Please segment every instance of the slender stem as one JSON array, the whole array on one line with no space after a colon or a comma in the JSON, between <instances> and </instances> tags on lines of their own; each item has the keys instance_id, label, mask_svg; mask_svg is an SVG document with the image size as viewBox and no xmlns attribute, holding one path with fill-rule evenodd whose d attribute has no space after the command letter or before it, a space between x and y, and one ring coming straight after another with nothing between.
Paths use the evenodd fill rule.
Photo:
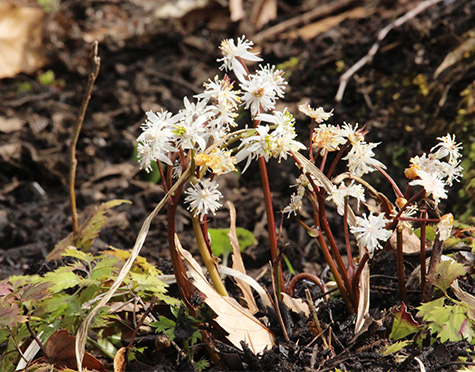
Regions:
<instances>
[{"instance_id":1,"label":"slender stem","mask_svg":"<svg viewBox=\"0 0 475 372\"><path fill-rule=\"evenodd\" d=\"M199 216L192 215L192 223L194 232L200 253L203 260L207 269L214 286L218 293L224 296L228 296L228 294L217 269L217 261L215 257L213 257L206 243L204 238L202 229L199 220Z\"/></svg>"},{"instance_id":2,"label":"slender stem","mask_svg":"<svg viewBox=\"0 0 475 372\"><path fill-rule=\"evenodd\" d=\"M444 241L440 239L439 233L437 233L435 239L432 249L431 253L431 257L428 270L429 277L435 270L437 265L440 261L442 253L444 246ZM422 297L422 302L426 302L431 300L433 292L433 285L429 283L426 283L425 290Z\"/></svg>"},{"instance_id":3,"label":"slender stem","mask_svg":"<svg viewBox=\"0 0 475 372\"><path fill-rule=\"evenodd\" d=\"M393 230L396 226L398 223L400 217L407 207L411 205L417 198L422 197L425 195L425 189L422 189L417 193L412 196L404 205L393 219L393 220L386 228L389 230Z\"/></svg>"},{"instance_id":4,"label":"slender stem","mask_svg":"<svg viewBox=\"0 0 475 372\"><path fill-rule=\"evenodd\" d=\"M427 210L421 208L421 212L420 216L422 220L421 222L420 249L420 256L421 278L421 294L423 295L425 291L426 281L426 224L427 222L423 219L427 218Z\"/></svg>"},{"instance_id":5,"label":"slender stem","mask_svg":"<svg viewBox=\"0 0 475 372\"><path fill-rule=\"evenodd\" d=\"M310 234L310 235L315 237L318 242L327 263L328 264L336 282L339 290L346 305L350 313L354 313L354 308L349 296L348 297L348 292L337 268L331 255L322 233L321 232L315 235L315 231L302 222L298 217L297 219L299 222ZM309 198L315 210L318 210L319 207L315 195L310 193ZM319 216L314 210L314 214L315 225L318 226L320 225Z\"/></svg>"},{"instance_id":6,"label":"slender stem","mask_svg":"<svg viewBox=\"0 0 475 372\"><path fill-rule=\"evenodd\" d=\"M319 215L320 225L326 236L329 242L330 246L332 252L344 281L346 287L349 295L353 301L355 300L347 270L344 264L337 245L331 230L326 216L324 203L325 203L322 193L318 193L317 195L319 206Z\"/></svg>"},{"instance_id":7,"label":"slender stem","mask_svg":"<svg viewBox=\"0 0 475 372\"><path fill-rule=\"evenodd\" d=\"M77 164L76 153L76 148L83 121L84 121L86 110L90 99L93 86L96 79L99 73L100 65L100 59L98 56L98 42L96 41L92 44L91 51L91 59L93 64L91 73L90 73L80 109L78 118L73 130L69 151L70 170L68 179L69 187L70 206L73 234L73 240L76 240L79 229L78 218L75 194L75 181Z\"/></svg>"},{"instance_id":8,"label":"slender stem","mask_svg":"<svg viewBox=\"0 0 475 372\"><path fill-rule=\"evenodd\" d=\"M344 152L348 147L350 142L348 140L347 142L339 151L333 161L329 170L326 177L330 179L335 169L337 164L341 158Z\"/></svg>"},{"instance_id":9,"label":"slender stem","mask_svg":"<svg viewBox=\"0 0 475 372\"><path fill-rule=\"evenodd\" d=\"M181 196L182 186L180 186L175 197L168 199L167 213L168 231L168 240L171 259L177 284L182 298L184 302L191 312L194 308L191 301L193 290L188 280L184 264L178 252L175 241L176 228L175 227L175 218L178 204L179 194Z\"/></svg>"},{"instance_id":10,"label":"slender stem","mask_svg":"<svg viewBox=\"0 0 475 372\"><path fill-rule=\"evenodd\" d=\"M406 287L405 282L404 270L403 253L403 227L399 225L397 227L397 267L398 281L399 289L401 300L407 304L408 302Z\"/></svg>"},{"instance_id":11,"label":"slender stem","mask_svg":"<svg viewBox=\"0 0 475 372\"><path fill-rule=\"evenodd\" d=\"M381 168L375 165L372 166L379 171L390 183L392 187L394 192L398 198L400 197L404 197L404 196L395 182L389 175L387 172L386 172Z\"/></svg>"}]
</instances>

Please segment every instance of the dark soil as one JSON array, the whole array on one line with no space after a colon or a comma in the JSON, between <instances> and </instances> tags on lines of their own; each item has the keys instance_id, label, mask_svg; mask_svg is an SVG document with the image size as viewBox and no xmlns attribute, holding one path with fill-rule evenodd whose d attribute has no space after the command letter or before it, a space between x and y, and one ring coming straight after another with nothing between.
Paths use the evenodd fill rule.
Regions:
<instances>
[{"instance_id":1,"label":"dark soil","mask_svg":"<svg viewBox=\"0 0 475 372\"><path fill-rule=\"evenodd\" d=\"M307 39L294 34L302 25L265 37L247 20L236 23L230 21L225 1L211 2L205 9L195 10L178 19L155 20L151 15L160 1L62 1L57 10L48 14L44 26L44 46L50 60L41 72L1 80L0 88L0 116L22 122L21 129L12 132L0 129L0 279L36 270L55 244L70 233L71 225L67 184L69 139L79 111L89 68L90 35L100 38L101 71L95 85L77 148L77 200L81 221L101 202L124 198L133 202L113 209L110 221L92 247L99 250L109 245L130 250L144 220L164 194L160 186L149 182L134 160L135 141L146 111L164 109L175 112L181 108L183 98L200 92L203 81L218 74L219 43L222 39L246 34L259 47L265 62L289 66L287 96L278 104L296 115L299 132L305 135L309 124L296 107L304 102L334 110L333 124L344 122L366 124L371 142L382 142L375 152L397 180L403 183L403 171L411 156L427 151L435 144L435 138L452 131L467 147L474 142L475 112L462 93L475 81L474 52L435 78L434 73L446 56L474 32L475 2L468 0L439 2L387 35L374 59L349 80L342 102L336 103L335 98L341 74L363 57L375 42L377 32L416 5L410 0L353 1L313 22L361 7L363 14L357 17L343 17L335 26ZM349 316L343 303L335 300L324 306L320 313L322 324L331 325L334 338L331 349L325 349L320 340L314 341L306 319L294 313L287 314L290 340L286 342L279 327L275 329L278 345L260 358L219 343L218 347L222 352L222 363L211 370L333 371L337 368L343 371L419 371L415 356L422 360L427 371L456 371L458 356L466 356L467 345L463 343L425 345L424 349L409 348L407 361L399 365L392 356L382 357L380 352L391 330L390 309L400 303L396 280L373 280L371 316L376 320L364 334L354 339L354 318ZM252 168L240 177L228 177L222 186L224 197L237 205L237 225L254 231L259 243L243 255L250 274L260 272L269 262L265 226L265 211L258 175ZM284 219L281 245L288 244L285 252L297 272L310 271L326 280L324 259L305 233L293 220ZM170 273L165 215L155 218L141 254ZM277 211L286 206L296 174L291 164L270 163L271 184ZM313 10L316 1L278 1L278 17L263 29ZM188 213L180 208L177 220L177 228L185 246L195 252ZM391 253L381 253L371 262L372 274L396 277L395 265L384 265ZM470 195L464 194L457 198L455 189L451 202L441 207L448 212L471 204ZM189 365L174 366L176 355L171 352L153 370L189 370ZM228 212L223 208L210 222L210 227L228 227ZM47 70L55 72L56 84L45 85L38 81L38 75ZM19 92L18 85L27 82L32 86L29 92ZM380 180L373 180L384 192L391 189ZM252 6L244 2L248 20ZM303 288L298 288L297 295L304 298ZM317 2L322 6L336 1ZM299 63L288 64L295 57ZM312 288L315 298L320 293Z\"/></svg>"}]
</instances>

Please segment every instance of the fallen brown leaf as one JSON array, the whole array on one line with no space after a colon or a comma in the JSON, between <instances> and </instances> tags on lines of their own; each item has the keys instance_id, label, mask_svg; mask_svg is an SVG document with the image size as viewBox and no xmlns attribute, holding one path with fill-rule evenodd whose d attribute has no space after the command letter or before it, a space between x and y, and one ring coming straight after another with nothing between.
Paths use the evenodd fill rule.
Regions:
<instances>
[{"instance_id":1,"label":"fallen brown leaf","mask_svg":"<svg viewBox=\"0 0 475 372\"><path fill-rule=\"evenodd\" d=\"M46 63L46 59L41 52L41 24L44 17L44 13L41 9L37 8L18 6L4 0L0 0L0 79L8 77L12 77L21 72L27 73L31 73L42 67Z\"/></svg>"}]
</instances>

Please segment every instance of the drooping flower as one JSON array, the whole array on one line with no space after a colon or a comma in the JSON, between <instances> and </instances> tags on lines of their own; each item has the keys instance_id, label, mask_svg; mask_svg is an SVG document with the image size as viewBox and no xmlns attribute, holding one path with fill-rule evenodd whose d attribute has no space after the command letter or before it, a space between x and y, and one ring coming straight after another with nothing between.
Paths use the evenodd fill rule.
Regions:
<instances>
[{"instance_id":1,"label":"drooping flower","mask_svg":"<svg viewBox=\"0 0 475 372\"><path fill-rule=\"evenodd\" d=\"M329 112L325 112L323 108L324 107L321 107L314 109L307 103L299 106L299 111L300 111L311 118L315 120L315 123L319 124L323 122L328 120L333 114L333 110Z\"/></svg>"},{"instance_id":2,"label":"drooping flower","mask_svg":"<svg viewBox=\"0 0 475 372\"><path fill-rule=\"evenodd\" d=\"M184 202L189 203L189 210L193 213L195 217L200 216L200 220L203 220L206 215L210 213L215 214L218 209L222 206L219 201L222 196L221 192L217 189L219 185L214 180L204 179L205 180L200 180L195 184L188 188L185 192L187 195Z\"/></svg>"},{"instance_id":3,"label":"drooping flower","mask_svg":"<svg viewBox=\"0 0 475 372\"><path fill-rule=\"evenodd\" d=\"M371 212L368 218L365 213L362 217L356 217L356 224L350 227L350 231L356 236L358 246L366 250L370 257L373 256L376 249L382 248L380 241L385 241L391 237L392 233L388 230L385 227L389 220L385 218L383 213L375 215Z\"/></svg>"},{"instance_id":4,"label":"drooping flower","mask_svg":"<svg viewBox=\"0 0 475 372\"><path fill-rule=\"evenodd\" d=\"M236 45L233 39L226 39L222 41L219 48L222 52L223 58L217 59L217 61L223 63L219 70L233 70L238 80L242 82L246 80L247 71L239 60L239 59L251 61L262 61L262 58L258 57L256 53L249 52L253 44L253 42L246 39L244 35L242 37L237 39L237 43Z\"/></svg>"}]
</instances>

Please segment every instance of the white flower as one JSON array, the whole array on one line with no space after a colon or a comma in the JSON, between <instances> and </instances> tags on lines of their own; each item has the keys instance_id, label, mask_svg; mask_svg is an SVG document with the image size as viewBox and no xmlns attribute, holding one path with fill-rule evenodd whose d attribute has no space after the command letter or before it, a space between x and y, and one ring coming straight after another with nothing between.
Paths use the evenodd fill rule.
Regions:
<instances>
[{"instance_id":1,"label":"white flower","mask_svg":"<svg viewBox=\"0 0 475 372\"><path fill-rule=\"evenodd\" d=\"M151 170L151 162L156 161L161 161L169 165L173 165L168 156L168 153L178 151L176 147L172 144L174 138L172 129L177 120L176 116L172 116L172 114L166 111L155 113L150 111L146 113L147 118L141 127L143 131L141 135L137 139L138 145L137 149L140 166L148 172Z\"/></svg>"},{"instance_id":2,"label":"white flower","mask_svg":"<svg viewBox=\"0 0 475 372\"><path fill-rule=\"evenodd\" d=\"M242 105L244 105L246 109L250 108L252 118L259 114L261 109L264 111L274 109L276 101L276 93L273 87L266 78L258 75L250 75L249 80L243 81L240 85L243 92L242 101Z\"/></svg>"},{"instance_id":3,"label":"white flower","mask_svg":"<svg viewBox=\"0 0 475 372\"><path fill-rule=\"evenodd\" d=\"M275 158L278 158L280 163L282 158L287 159L287 155L293 152L297 152L301 150L306 149L305 145L295 139L296 135L295 131L293 127L288 127L278 126L271 134L272 139L270 148L271 156Z\"/></svg>"},{"instance_id":4,"label":"white flower","mask_svg":"<svg viewBox=\"0 0 475 372\"><path fill-rule=\"evenodd\" d=\"M195 164L198 166L205 166L211 168L214 174L221 175L232 171L236 171L235 165L237 160L231 155L232 150L225 151L225 150L218 148L214 148L210 154L201 153L196 155L195 160Z\"/></svg>"},{"instance_id":5,"label":"white flower","mask_svg":"<svg viewBox=\"0 0 475 372\"><path fill-rule=\"evenodd\" d=\"M253 46L253 42L246 40L244 34L242 37L237 39L237 46L233 39L226 39L222 41L219 48L222 52L223 58L216 60L223 63L219 70L233 70L238 80L242 82L246 80L247 71L239 60L239 59L251 61L262 61L263 58L257 57L256 53L252 53L248 51Z\"/></svg>"},{"instance_id":6,"label":"white flower","mask_svg":"<svg viewBox=\"0 0 475 372\"><path fill-rule=\"evenodd\" d=\"M356 236L358 246L366 250L371 258L374 254L375 249L382 248L382 247L379 241L385 241L391 237L392 233L384 227L390 221L385 218L383 213L375 215L371 212L368 218L365 213L362 217L356 217L356 225L350 227L350 231Z\"/></svg>"},{"instance_id":7,"label":"white flower","mask_svg":"<svg viewBox=\"0 0 475 372\"><path fill-rule=\"evenodd\" d=\"M326 152L330 152L334 151L339 150L339 146L347 142L346 138L341 135L341 131L336 127L332 125L321 124L319 127L315 128L312 138L313 147L320 149L320 154L323 156Z\"/></svg>"},{"instance_id":8,"label":"white flower","mask_svg":"<svg viewBox=\"0 0 475 372\"><path fill-rule=\"evenodd\" d=\"M284 90L288 84L283 77L284 71L278 69L273 64L272 66L268 64L268 65L264 67L260 66L260 70L257 70L256 73L259 77L260 76L271 85L275 92L278 97L283 98L284 96Z\"/></svg>"},{"instance_id":9,"label":"white flower","mask_svg":"<svg viewBox=\"0 0 475 372\"><path fill-rule=\"evenodd\" d=\"M344 137L347 138L349 142L353 145L360 143L364 141L364 135L361 130L358 129L358 124L357 124L353 127L349 124L345 122L340 130L340 134Z\"/></svg>"},{"instance_id":10,"label":"white flower","mask_svg":"<svg viewBox=\"0 0 475 372\"><path fill-rule=\"evenodd\" d=\"M222 196L221 192L217 189L219 185L214 181L207 179L199 180L197 184L190 186L184 193L188 195L185 199L185 202L190 204L189 209L194 215L195 217L199 215L201 220L203 220L205 216L211 212L214 214L222 205L218 202Z\"/></svg>"},{"instance_id":11,"label":"white flower","mask_svg":"<svg viewBox=\"0 0 475 372\"><path fill-rule=\"evenodd\" d=\"M299 111L300 111L311 118L314 119L317 124L319 124L323 122L328 120L333 114L333 110L329 112L325 112L323 108L324 107L321 107L314 109L307 103L299 106Z\"/></svg>"},{"instance_id":12,"label":"white flower","mask_svg":"<svg viewBox=\"0 0 475 372\"><path fill-rule=\"evenodd\" d=\"M350 196L355 198L357 201L357 207L359 210L360 202L365 202L364 190L363 186L359 184L355 185L353 179L348 186L342 181L338 188L335 187L332 194L326 198L328 200L332 200L336 205L338 214L343 216L344 212L345 198Z\"/></svg>"},{"instance_id":13,"label":"white flower","mask_svg":"<svg viewBox=\"0 0 475 372\"><path fill-rule=\"evenodd\" d=\"M382 163L372 157L376 154L371 150L376 147L380 143L368 143L360 142L353 144L351 151L342 160L348 160L348 167L350 172L355 175L359 177L367 173L371 172L375 170L375 166L385 169L386 167Z\"/></svg>"},{"instance_id":14,"label":"white flower","mask_svg":"<svg viewBox=\"0 0 475 372\"><path fill-rule=\"evenodd\" d=\"M268 122L273 124L279 127L288 128L294 128L295 120L290 112L285 108L283 112L275 111L271 114L263 113L257 115L255 119L258 120Z\"/></svg>"},{"instance_id":15,"label":"white flower","mask_svg":"<svg viewBox=\"0 0 475 372\"><path fill-rule=\"evenodd\" d=\"M206 149L207 141L210 135L209 131L206 126L206 122L209 120L210 114L205 101L199 101L196 103L190 102L186 96L184 99L184 109L180 110L176 116L179 122L174 125L173 133L176 137L177 145L185 149L192 149L197 145L200 151L204 151Z\"/></svg>"},{"instance_id":16,"label":"white flower","mask_svg":"<svg viewBox=\"0 0 475 372\"><path fill-rule=\"evenodd\" d=\"M459 151L463 148L461 143L456 144L455 139L455 134L452 138L449 133L445 136L436 138L441 142L432 148L431 151L437 159L445 158L445 156L449 156L448 164L454 165L458 163L458 158L462 156Z\"/></svg>"},{"instance_id":17,"label":"white flower","mask_svg":"<svg viewBox=\"0 0 475 372\"><path fill-rule=\"evenodd\" d=\"M444 189L445 184L441 176L438 174L421 170L417 171L419 178L412 181L408 184L414 186L419 185L424 187L425 191L428 196L432 195L434 200L437 205L440 199L444 199L447 198L447 190Z\"/></svg>"},{"instance_id":18,"label":"white flower","mask_svg":"<svg viewBox=\"0 0 475 372\"><path fill-rule=\"evenodd\" d=\"M226 78L220 81L217 75L216 77L215 75L214 82L209 79L209 83L204 83L205 91L202 93L194 96L195 98L204 100L207 102L211 99L219 103L224 105L229 106L229 109L236 108L240 102L239 91L234 90L229 78Z\"/></svg>"},{"instance_id":19,"label":"white flower","mask_svg":"<svg viewBox=\"0 0 475 372\"><path fill-rule=\"evenodd\" d=\"M268 125L261 125L256 128L256 134L247 138L243 138L239 147L240 151L236 155L235 157L238 163L247 158L246 164L242 172L245 172L253 158L260 158L262 155L267 162L270 157L272 148L272 138L269 134L270 128Z\"/></svg>"}]
</instances>

